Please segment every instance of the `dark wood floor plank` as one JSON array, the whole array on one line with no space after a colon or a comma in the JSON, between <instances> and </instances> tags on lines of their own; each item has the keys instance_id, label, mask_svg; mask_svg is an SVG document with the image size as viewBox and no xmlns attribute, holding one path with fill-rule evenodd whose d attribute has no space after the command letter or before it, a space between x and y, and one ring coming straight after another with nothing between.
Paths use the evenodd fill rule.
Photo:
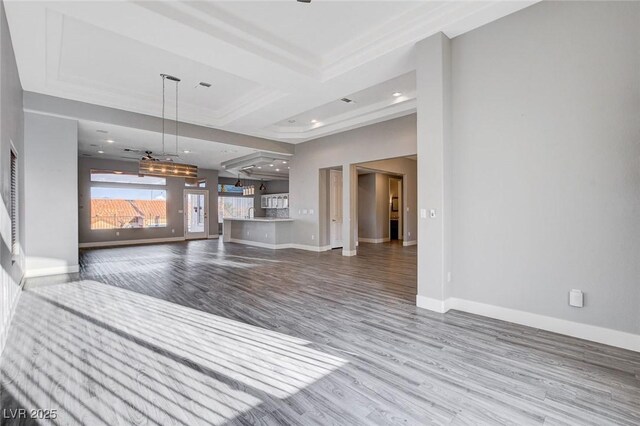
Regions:
<instances>
[{"instance_id":1,"label":"dark wood floor plank","mask_svg":"<svg viewBox=\"0 0 640 426\"><path fill-rule=\"evenodd\" d=\"M40 424L169 425L229 424L242 425L477 424L640 425L640 354L457 311L442 315L416 308L416 248L390 244L362 244L356 257L342 257L339 252L316 253L293 250L269 250L215 241L195 241L187 243L89 250L81 253L81 273L73 276L29 280L20 301L0 364L0 401L2 408L57 408L58 419ZM3 420L3 424L34 424L28 420Z\"/></svg>"}]
</instances>

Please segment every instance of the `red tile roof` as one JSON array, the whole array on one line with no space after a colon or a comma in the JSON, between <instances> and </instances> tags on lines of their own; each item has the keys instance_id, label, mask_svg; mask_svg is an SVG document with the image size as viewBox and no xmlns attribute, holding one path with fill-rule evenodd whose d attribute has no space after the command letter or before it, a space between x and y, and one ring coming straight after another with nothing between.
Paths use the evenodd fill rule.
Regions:
<instances>
[{"instance_id":1,"label":"red tile roof","mask_svg":"<svg viewBox=\"0 0 640 426\"><path fill-rule=\"evenodd\" d=\"M154 224L166 224L166 200L135 200L93 199L91 202L91 229L98 229L121 228L136 224L146 223L147 225Z\"/></svg>"}]
</instances>

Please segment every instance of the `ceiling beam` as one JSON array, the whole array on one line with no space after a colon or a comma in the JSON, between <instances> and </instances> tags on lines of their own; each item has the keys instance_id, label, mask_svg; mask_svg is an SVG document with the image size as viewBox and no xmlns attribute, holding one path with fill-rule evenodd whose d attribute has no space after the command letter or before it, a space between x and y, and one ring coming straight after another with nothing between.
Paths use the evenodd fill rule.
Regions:
<instances>
[{"instance_id":1,"label":"ceiling beam","mask_svg":"<svg viewBox=\"0 0 640 426\"><path fill-rule=\"evenodd\" d=\"M108 124L161 133L162 129L162 119L158 117L66 99L30 92L24 92L23 102L25 111ZM244 147L282 154L294 154L294 145L287 143L227 131L183 122L179 122L178 131L178 136ZM175 128L175 121L166 119L165 128Z\"/></svg>"}]
</instances>

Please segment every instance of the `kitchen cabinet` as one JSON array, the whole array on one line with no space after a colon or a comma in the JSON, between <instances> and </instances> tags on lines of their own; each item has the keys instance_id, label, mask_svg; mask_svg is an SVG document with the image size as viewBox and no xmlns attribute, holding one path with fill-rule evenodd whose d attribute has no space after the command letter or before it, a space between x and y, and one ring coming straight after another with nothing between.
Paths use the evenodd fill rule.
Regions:
<instances>
[{"instance_id":1,"label":"kitchen cabinet","mask_svg":"<svg viewBox=\"0 0 640 426\"><path fill-rule=\"evenodd\" d=\"M285 209L289 208L289 193L283 193L279 194L270 194L261 196L261 208L266 209Z\"/></svg>"}]
</instances>

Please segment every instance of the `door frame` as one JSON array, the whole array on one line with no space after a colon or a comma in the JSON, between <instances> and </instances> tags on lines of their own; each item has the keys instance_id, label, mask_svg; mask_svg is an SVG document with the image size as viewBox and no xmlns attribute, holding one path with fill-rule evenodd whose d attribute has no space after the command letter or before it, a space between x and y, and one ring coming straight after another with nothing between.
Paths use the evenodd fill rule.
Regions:
<instances>
[{"instance_id":1,"label":"door frame","mask_svg":"<svg viewBox=\"0 0 640 426\"><path fill-rule=\"evenodd\" d=\"M184 232L184 236L185 240L198 239L207 239L209 235L209 191L205 189L192 189L184 189L183 198L183 206L184 216L183 220ZM188 233L188 194L200 194L204 195L204 231L200 233Z\"/></svg>"},{"instance_id":2,"label":"door frame","mask_svg":"<svg viewBox=\"0 0 640 426\"><path fill-rule=\"evenodd\" d=\"M329 212L328 218L329 226L329 244L332 249L342 248L344 244L343 243L344 235L342 235L342 224L344 220L342 212L343 194L342 195L343 189L342 185L343 179L343 170L331 169L329 171L329 186L328 190ZM338 201L340 208L335 211L336 215L336 220L333 216L332 205L334 201ZM339 184L334 188L333 176L339 175ZM339 232L340 239L337 239L337 235L334 235L338 220L339 222ZM339 195L336 197L333 193L335 190Z\"/></svg>"}]
</instances>

